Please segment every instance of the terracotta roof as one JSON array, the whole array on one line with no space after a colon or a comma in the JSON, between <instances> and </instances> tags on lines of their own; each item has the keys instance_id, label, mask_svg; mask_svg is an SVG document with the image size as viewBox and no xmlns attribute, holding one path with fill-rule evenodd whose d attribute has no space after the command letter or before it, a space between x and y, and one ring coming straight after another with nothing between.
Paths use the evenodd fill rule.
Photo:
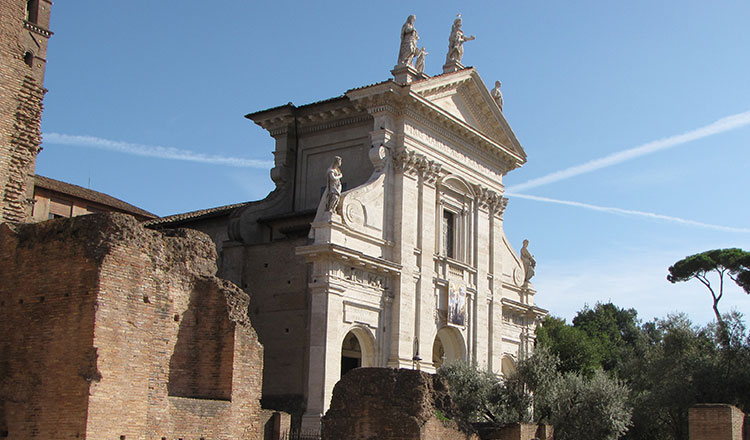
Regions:
<instances>
[{"instance_id":1,"label":"terracotta roof","mask_svg":"<svg viewBox=\"0 0 750 440\"><path fill-rule=\"evenodd\" d=\"M321 100L299 106L295 106L292 102L282 105L250 113L244 116L249 119L253 116L287 107L300 109L346 98L346 94L337 96ZM349 91L363 89L369 87L386 83L390 82L394 82L393 79L388 79L386 80L348 90Z\"/></svg>"},{"instance_id":2,"label":"terracotta roof","mask_svg":"<svg viewBox=\"0 0 750 440\"><path fill-rule=\"evenodd\" d=\"M138 217L152 218L156 218L156 215L116 198L106 194L79 186L39 175L34 175L34 181L35 187L38 187L99 204L113 208L115 210L134 215Z\"/></svg>"},{"instance_id":3,"label":"terracotta roof","mask_svg":"<svg viewBox=\"0 0 750 440\"><path fill-rule=\"evenodd\" d=\"M180 223L185 221L220 216L228 213L237 208L247 204L247 202L233 204L199 210L167 216L146 221L143 224L148 227L155 226L163 226Z\"/></svg>"}]
</instances>

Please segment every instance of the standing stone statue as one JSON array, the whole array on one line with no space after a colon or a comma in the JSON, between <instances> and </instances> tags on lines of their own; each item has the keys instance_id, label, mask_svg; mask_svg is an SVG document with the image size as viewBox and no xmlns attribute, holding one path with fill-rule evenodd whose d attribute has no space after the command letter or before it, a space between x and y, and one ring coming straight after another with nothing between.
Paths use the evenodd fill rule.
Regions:
<instances>
[{"instance_id":1,"label":"standing stone statue","mask_svg":"<svg viewBox=\"0 0 750 440\"><path fill-rule=\"evenodd\" d=\"M490 92L493 99L494 99L498 106L501 112L502 112L503 108L503 97L502 93L500 89L501 88L501 84L500 80L495 82L495 86Z\"/></svg>"},{"instance_id":2,"label":"standing stone statue","mask_svg":"<svg viewBox=\"0 0 750 440\"><path fill-rule=\"evenodd\" d=\"M528 249L529 240L523 240L523 246L521 250L521 259L524 267L525 277L524 282L528 283L535 274L535 268L536 262L533 256Z\"/></svg>"},{"instance_id":3,"label":"standing stone statue","mask_svg":"<svg viewBox=\"0 0 750 440\"><path fill-rule=\"evenodd\" d=\"M401 41L398 59L398 66L408 66L412 64L412 60L417 54L417 42L419 38L418 33L414 26L416 15L410 15L402 27L401 34Z\"/></svg>"},{"instance_id":4,"label":"standing stone statue","mask_svg":"<svg viewBox=\"0 0 750 440\"><path fill-rule=\"evenodd\" d=\"M418 73L420 73L420 74L424 72L425 62L425 57L428 53L425 48L426 47L422 47L422 48L418 50L416 57L415 67Z\"/></svg>"},{"instance_id":5,"label":"standing stone statue","mask_svg":"<svg viewBox=\"0 0 750 440\"><path fill-rule=\"evenodd\" d=\"M446 64L453 62L460 63L464 54L463 43L465 42L474 40L476 36L465 37L462 28L462 20L459 13L454 21L449 39L448 53L446 59Z\"/></svg>"},{"instance_id":6,"label":"standing stone statue","mask_svg":"<svg viewBox=\"0 0 750 440\"><path fill-rule=\"evenodd\" d=\"M342 187L341 183L341 179L343 175L340 169L342 162L341 156L335 156L333 162L327 171L327 181L325 193L325 211L335 213L337 207L341 196L341 191Z\"/></svg>"}]
</instances>

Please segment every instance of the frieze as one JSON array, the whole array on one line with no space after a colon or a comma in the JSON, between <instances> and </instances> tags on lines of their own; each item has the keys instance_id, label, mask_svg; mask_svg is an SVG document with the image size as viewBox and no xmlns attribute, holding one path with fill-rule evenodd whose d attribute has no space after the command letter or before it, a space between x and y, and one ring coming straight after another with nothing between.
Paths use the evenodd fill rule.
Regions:
<instances>
[{"instance_id":1,"label":"frieze","mask_svg":"<svg viewBox=\"0 0 750 440\"><path fill-rule=\"evenodd\" d=\"M517 167L515 163L516 159L509 153L495 146L480 138L480 144L484 147L480 150L472 150L476 155L480 157L483 161L491 163L499 161L503 164L502 174ZM406 109L405 114L438 133L457 145L466 145L466 140L442 126L436 124L429 119L429 115L424 115L425 109ZM405 126L405 132L410 128L415 131L410 134L414 137L429 144L434 143L446 149L446 153L456 157L453 153L456 149L449 147L443 142L418 130L407 123Z\"/></svg>"},{"instance_id":2,"label":"frieze","mask_svg":"<svg viewBox=\"0 0 750 440\"><path fill-rule=\"evenodd\" d=\"M368 114L364 114L333 121L329 121L318 124L301 127L298 131L299 134L306 134L330 129L343 126L355 124L371 120L371 116Z\"/></svg>"},{"instance_id":3,"label":"frieze","mask_svg":"<svg viewBox=\"0 0 750 440\"><path fill-rule=\"evenodd\" d=\"M385 289L387 280L385 276L354 267L344 269L344 279L345 279L351 282L366 286L381 289Z\"/></svg>"},{"instance_id":4,"label":"frieze","mask_svg":"<svg viewBox=\"0 0 750 440\"><path fill-rule=\"evenodd\" d=\"M474 153L485 163L483 163L468 155L456 149L456 146L463 146L463 142L456 139L450 139L457 143L452 146L416 127L407 123L404 126L404 133L428 146L436 149L441 153L446 155L455 160L457 163L464 164L467 168L479 171L484 170L491 173L496 171L483 164L486 163L496 163L497 159L482 152L474 150ZM503 163L504 167L500 169L500 175L505 174L508 169L506 163ZM449 137L446 133L436 130L442 135ZM434 129L435 127L430 126L427 128ZM465 147L461 149L469 149Z\"/></svg>"}]
</instances>

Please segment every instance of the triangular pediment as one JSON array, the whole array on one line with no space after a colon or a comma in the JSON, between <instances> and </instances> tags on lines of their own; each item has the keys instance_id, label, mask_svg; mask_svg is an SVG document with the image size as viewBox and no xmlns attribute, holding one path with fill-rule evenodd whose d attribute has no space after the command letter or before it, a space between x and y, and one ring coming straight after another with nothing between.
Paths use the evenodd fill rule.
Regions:
<instances>
[{"instance_id":1,"label":"triangular pediment","mask_svg":"<svg viewBox=\"0 0 750 440\"><path fill-rule=\"evenodd\" d=\"M414 83L411 87L411 91L466 124L525 159L526 155L502 113L476 71L472 67L457 72L441 75Z\"/></svg>"}]
</instances>

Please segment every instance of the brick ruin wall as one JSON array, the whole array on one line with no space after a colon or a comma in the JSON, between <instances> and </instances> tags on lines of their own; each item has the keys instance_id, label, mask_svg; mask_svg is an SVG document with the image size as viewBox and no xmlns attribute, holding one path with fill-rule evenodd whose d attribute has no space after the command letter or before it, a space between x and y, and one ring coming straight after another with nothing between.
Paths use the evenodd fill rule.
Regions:
<instances>
[{"instance_id":1,"label":"brick ruin wall","mask_svg":"<svg viewBox=\"0 0 750 440\"><path fill-rule=\"evenodd\" d=\"M28 201L32 196L33 186L32 179L35 168L36 156L40 150L41 138L40 128L43 98L46 91L43 87L44 64L46 55L46 37L37 37L24 26L26 0L0 0L0 91L0 172L0 221L19 222L30 216L31 206ZM27 65L24 58L32 41L38 52L32 66ZM49 10L42 15L48 27ZM45 8L49 6L45 1Z\"/></svg>"},{"instance_id":2,"label":"brick ruin wall","mask_svg":"<svg viewBox=\"0 0 750 440\"><path fill-rule=\"evenodd\" d=\"M162 233L144 229L130 216L119 214L99 214L13 227L0 223L0 348L0 437L15 439L85 438L94 439L260 439L260 399L262 371L262 348L248 319L249 296L229 282L216 278L215 249L208 237L195 231L179 230Z\"/></svg>"},{"instance_id":3,"label":"brick ruin wall","mask_svg":"<svg viewBox=\"0 0 750 440\"><path fill-rule=\"evenodd\" d=\"M738 408L734 406L725 404L699 404L689 409L689 440L750 440L750 425L748 422L748 417Z\"/></svg>"},{"instance_id":4,"label":"brick ruin wall","mask_svg":"<svg viewBox=\"0 0 750 440\"><path fill-rule=\"evenodd\" d=\"M450 420L456 412L455 406L449 396L447 385L437 376L414 370L379 368L359 368L349 372L335 386L331 405L322 421L322 440L368 440L372 439L387 440L415 440L419 439L440 440L454 440L479 439L475 435L463 432L456 423Z\"/></svg>"}]
</instances>

